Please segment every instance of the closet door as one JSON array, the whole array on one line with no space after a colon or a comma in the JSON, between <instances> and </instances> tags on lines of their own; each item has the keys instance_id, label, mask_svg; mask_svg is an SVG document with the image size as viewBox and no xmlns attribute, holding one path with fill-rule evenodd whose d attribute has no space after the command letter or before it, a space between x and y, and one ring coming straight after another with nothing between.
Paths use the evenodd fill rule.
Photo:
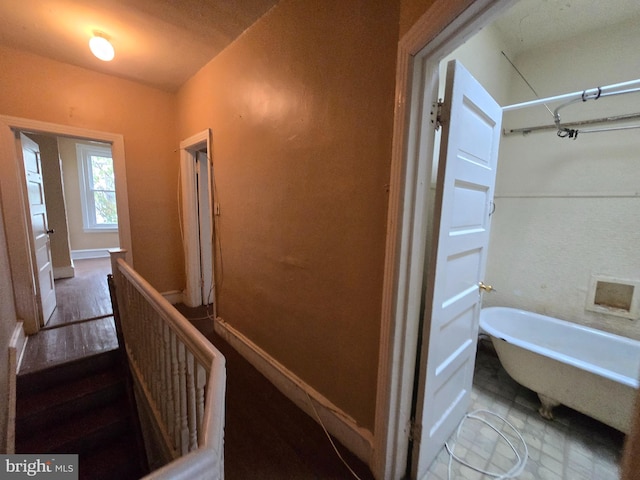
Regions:
<instances>
[{"instance_id":1,"label":"closet door","mask_svg":"<svg viewBox=\"0 0 640 480\"><path fill-rule=\"evenodd\" d=\"M429 270L425 284L425 308L423 314L424 330L420 355L413 453L412 478L425 478L428 468L469 408L477 342L481 294L479 287L484 275L501 127L502 109L460 63L454 60L448 63L442 121L443 125L437 186L433 245Z\"/></svg>"}]
</instances>

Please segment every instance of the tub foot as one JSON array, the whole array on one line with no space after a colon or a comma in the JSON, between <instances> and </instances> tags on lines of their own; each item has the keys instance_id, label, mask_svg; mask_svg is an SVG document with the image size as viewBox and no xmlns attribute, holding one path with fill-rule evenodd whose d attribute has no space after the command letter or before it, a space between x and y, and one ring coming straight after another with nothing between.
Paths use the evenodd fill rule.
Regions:
<instances>
[{"instance_id":1,"label":"tub foot","mask_svg":"<svg viewBox=\"0 0 640 480\"><path fill-rule=\"evenodd\" d=\"M538 411L540 415L544 418L548 420L554 420L552 409L560 405L561 403L545 395L538 393L538 396L542 404Z\"/></svg>"}]
</instances>

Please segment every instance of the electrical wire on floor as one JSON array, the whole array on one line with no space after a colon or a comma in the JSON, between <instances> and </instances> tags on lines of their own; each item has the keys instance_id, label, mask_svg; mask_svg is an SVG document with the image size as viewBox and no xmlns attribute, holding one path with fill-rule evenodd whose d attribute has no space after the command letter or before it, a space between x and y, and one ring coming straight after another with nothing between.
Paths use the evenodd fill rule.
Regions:
<instances>
[{"instance_id":1,"label":"electrical wire on floor","mask_svg":"<svg viewBox=\"0 0 640 480\"><path fill-rule=\"evenodd\" d=\"M467 419L477 420L488 426L504 439L513 451L517 460L513 467L507 472L491 472L472 465L455 455L455 444L451 447L448 442L444 444L449 454L448 471L448 478L451 479L452 462L455 460L461 464L473 470L488 476L494 477L500 480L515 478L521 474L524 470L528 456L528 448L524 439L515 427L503 417L493 412L482 409L478 409L466 414L461 421L458 426L455 437L455 442L460 435L463 425ZM521 456L514 444L507 438L505 434L494 425L484 418L478 415L480 413L494 416L501 420L514 432L524 448L524 455Z\"/></svg>"},{"instance_id":2,"label":"electrical wire on floor","mask_svg":"<svg viewBox=\"0 0 640 480\"><path fill-rule=\"evenodd\" d=\"M327 430L318 413L316 409L315 405L310 396L308 392L305 391L308 400L314 412L315 416L317 420L320 425L338 457L346 467L356 480L361 480L351 467L344 459L340 453Z\"/></svg>"}]
</instances>

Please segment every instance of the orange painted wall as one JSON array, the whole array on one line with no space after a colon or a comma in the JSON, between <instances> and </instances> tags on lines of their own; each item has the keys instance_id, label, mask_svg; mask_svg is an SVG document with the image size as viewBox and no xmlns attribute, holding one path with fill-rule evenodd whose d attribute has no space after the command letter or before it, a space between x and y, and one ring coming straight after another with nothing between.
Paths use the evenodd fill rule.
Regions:
<instances>
[{"instance_id":1,"label":"orange painted wall","mask_svg":"<svg viewBox=\"0 0 640 480\"><path fill-rule=\"evenodd\" d=\"M2 354L0 357L0 393L0 426L0 453L7 453L7 439L5 433L7 430L9 402L8 394L9 390L9 381L8 370L9 360L8 349L10 344L11 338L17 323L13 295L7 244L5 235L4 216L1 200L0 203L0 350Z\"/></svg>"},{"instance_id":2,"label":"orange painted wall","mask_svg":"<svg viewBox=\"0 0 640 480\"><path fill-rule=\"evenodd\" d=\"M124 135L133 252L136 269L160 291L178 290L184 288L183 258L178 219L177 195L178 173L178 160L175 118L176 95L129 81L79 68L8 48L0 47L0 114L120 134Z\"/></svg>"},{"instance_id":3,"label":"orange painted wall","mask_svg":"<svg viewBox=\"0 0 640 480\"><path fill-rule=\"evenodd\" d=\"M399 27L399 34L400 38L408 32L411 28L425 13L425 12L435 4L435 0L401 0ZM473 3L474 0L451 0L441 5L449 12L456 12L460 13Z\"/></svg>"},{"instance_id":4,"label":"orange painted wall","mask_svg":"<svg viewBox=\"0 0 640 480\"><path fill-rule=\"evenodd\" d=\"M392 132L399 3L367 0L311 2L304 0L284 0L197 74L178 92L178 125L181 139L207 128L212 128L214 173L221 210L219 221L223 270L219 271L219 315L364 426L373 430L378 354Z\"/></svg>"},{"instance_id":5,"label":"orange painted wall","mask_svg":"<svg viewBox=\"0 0 640 480\"><path fill-rule=\"evenodd\" d=\"M400 37L405 34L409 30L434 2L436 0L401 0L401 4L399 26L399 33Z\"/></svg>"}]
</instances>

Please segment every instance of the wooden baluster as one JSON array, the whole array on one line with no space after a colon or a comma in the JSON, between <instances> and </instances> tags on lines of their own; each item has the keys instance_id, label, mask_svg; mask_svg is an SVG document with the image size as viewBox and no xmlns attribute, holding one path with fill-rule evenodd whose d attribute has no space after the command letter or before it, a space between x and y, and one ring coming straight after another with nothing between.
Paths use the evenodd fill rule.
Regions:
<instances>
[{"instance_id":1,"label":"wooden baluster","mask_svg":"<svg viewBox=\"0 0 640 480\"><path fill-rule=\"evenodd\" d=\"M196 396L195 373L195 360L191 352L187 352L187 396L188 418L189 440L189 452L197 448L197 429L196 406Z\"/></svg>"},{"instance_id":2,"label":"wooden baluster","mask_svg":"<svg viewBox=\"0 0 640 480\"><path fill-rule=\"evenodd\" d=\"M137 354L139 363L140 371L143 376L143 381L147 384L147 375L148 347L147 345L148 339L145 335L141 335L140 331L146 329L146 319L143 314L135 317L137 325L136 324L135 328L137 332L137 337L136 337L139 341L138 346L138 350Z\"/></svg>"},{"instance_id":3,"label":"wooden baluster","mask_svg":"<svg viewBox=\"0 0 640 480\"><path fill-rule=\"evenodd\" d=\"M161 376L161 359L160 357L162 352L161 348L160 329L161 325L159 316L147 306L149 313L151 330L150 335L152 342L152 371L150 380L153 385L154 397L157 407L161 411L163 402Z\"/></svg>"},{"instance_id":4,"label":"wooden baluster","mask_svg":"<svg viewBox=\"0 0 640 480\"><path fill-rule=\"evenodd\" d=\"M144 324L144 319L139 314L137 306L137 300L136 298L138 295L133 285L129 286L130 291L129 298L130 324L129 328L131 329L132 339L138 340L132 342L134 355L141 372L144 372L144 347L145 340L143 336L139 336L139 328Z\"/></svg>"},{"instance_id":5,"label":"wooden baluster","mask_svg":"<svg viewBox=\"0 0 640 480\"><path fill-rule=\"evenodd\" d=\"M167 432L171 439L173 436L173 429L174 425L172 419L173 401L173 397L171 369L171 357L170 334L170 327L165 322L163 330L163 377L164 395L165 399L163 413L163 419L167 428Z\"/></svg>"},{"instance_id":6,"label":"wooden baluster","mask_svg":"<svg viewBox=\"0 0 640 480\"><path fill-rule=\"evenodd\" d=\"M179 451L180 437L180 391L178 355L178 340L174 332L171 332L171 358L172 362L171 366L172 370L172 387L174 403L172 413L173 433L173 444L175 449Z\"/></svg>"},{"instance_id":7,"label":"wooden baluster","mask_svg":"<svg viewBox=\"0 0 640 480\"><path fill-rule=\"evenodd\" d=\"M180 446L179 451L181 455L185 455L188 451L189 438L188 421L187 393L186 364L185 345L180 341L178 344L178 368L180 395L180 409L179 413L180 417Z\"/></svg>"},{"instance_id":8,"label":"wooden baluster","mask_svg":"<svg viewBox=\"0 0 640 480\"><path fill-rule=\"evenodd\" d=\"M157 399L155 390L156 386L156 382L154 382L152 377L153 373L154 352L152 326L148 313L143 311L144 327L143 337L146 341L145 350L146 348L145 375L145 381L154 401L158 400Z\"/></svg>"},{"instance_id":9,"label":"wooden baluster","mask_svg":"<svg viewBox=\"0 0 640 480\"><path fill-rule=\"evenodd\" d=\"M198 441L198 445L203 445L203 440L202 435L204 427L203 423L204 419L205 397L205 393L207 377L207 373L204 367L198 362L196 373L196 409L197 419Z\"/></svg>"}]
</instances>

